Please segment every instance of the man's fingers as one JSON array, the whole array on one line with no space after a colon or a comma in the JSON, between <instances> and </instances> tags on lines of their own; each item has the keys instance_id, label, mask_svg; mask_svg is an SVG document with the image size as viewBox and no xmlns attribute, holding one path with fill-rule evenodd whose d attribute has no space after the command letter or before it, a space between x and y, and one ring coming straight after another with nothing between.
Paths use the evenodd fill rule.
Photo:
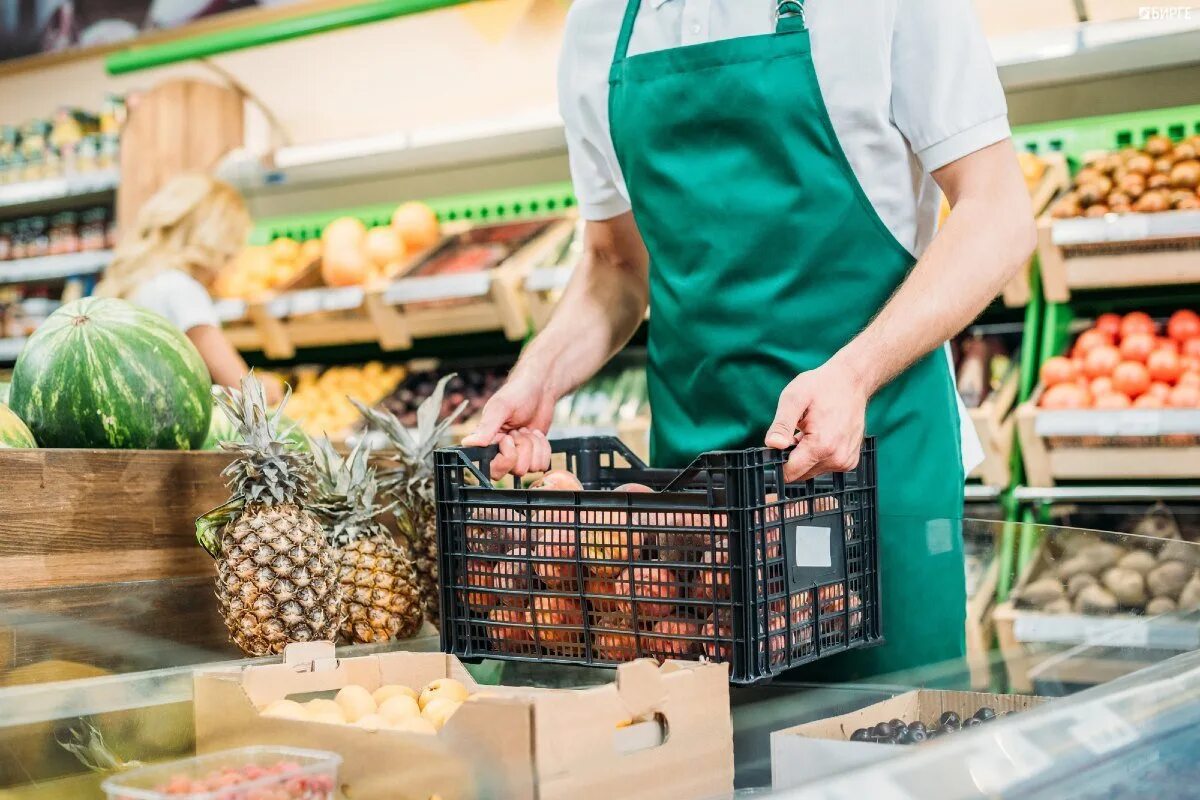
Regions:
<instances>
[{"instance_id":1,"label":"man's fingers","mask_svg":"<svg viewBox=\"0 0 1200 800\"><path fill-rule=\"evenodd\" d=\"M547 437L542 431L534 429L533 433L535 444L534 458L531 464L531 470L544 472L549 469L552 455L552 450Z\"/></svg>"},{"instance_id":2,"label":"man's fingers","mask_svg":"<svg viewBox=\"0 0 1200 800\"><path fill-rule=\"evenodd\" d=\"M511 434L517 450L516 463L513 469L513 474L519 477L530 471L530 465L533 452L533 441L527 430L523 428Z\"/></svg>"},{"instance_id":3,"label":"man's fingers","mask_svg":"<svg viewBox=\"0 0 1200 800\"><path fill-rule=\"evenodd\" d=\"M493 480L498 480L510 473L516 464L517 452L515 444L511 436L506 434L499 438L499 452L493 459L491 463L491 476Z\"/></svg>"},{"instance_id":4,"label":"man's fingers","mask_svg":"<svg viewBox=\"0 0 1200 800\"><path fill-rule=\"evenodd\" d=\"M808 477L813 469L821 462L820 448L815 436L803 436L800 440L784 465L784 477L787 482L797 482Z\"/></svg>"},{"instance_id":5,"label":"man's fingers","mask_svg":"<svg viewBox=\"0 0 1200 800\"><path fill-rule=\"evenodd\" d=\"M484 406L479 422L474 431L463 438L462 442L463 446L489 446L497 442L501 430L509 420L511 409L508 404L496 396Z\"/></svg>"},{"instance_id":6,"label":"man's fingers","mask_svg":"<svg viewBox=\"0 0 1200 800\"><path fill-rule=\"evenodd\" d=\"M807 390L795 381L785 388L779 398L775 417L766 434L764 442L767 447L778 449L786 449L796 443L795 434L799 421L807 410L810 400Z\"/></svg>"}]
</instances>

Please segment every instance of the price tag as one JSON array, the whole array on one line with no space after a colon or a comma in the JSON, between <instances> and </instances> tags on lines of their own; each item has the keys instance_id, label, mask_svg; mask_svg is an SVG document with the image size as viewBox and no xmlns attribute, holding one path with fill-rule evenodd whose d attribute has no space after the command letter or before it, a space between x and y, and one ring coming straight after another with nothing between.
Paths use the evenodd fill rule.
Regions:
<instances>
[{"instance_id":1,"label":"price tag","mask_svg":"<svg viewBox=\"0 0 1200 800\"><path fill-rule=\"evenodd\" d=\"M362 289L358 287L344 287L342 288L326 290L321 293L321 310L328 311L338 311L355 309L362 305L364 294Z\"/></svg>"},{"instance_id":2,"label":"price tag","mask_svg":"<svg viewBox=\"0 0 1200 800\"><path fill-rule=\"evenodd\" d=\"M287 296L281 296L273 299L266 304L265 308L268 316L276 319L280 319L288 316L291 306L291 298Z\"/></svg>"},{"instance_id":3,"label":"price tag","mask_svg":"<svg viewBox=\"0 0 1200 800\"><path fill-rule=\"evenodd\" d=\"M315 313L321 310L321 301L320 292L314 291L306 291L304 292L295 292L288 296L288 311L291 316L302 316Z\"/></svg>"},{"instance_id":4,"label":"price tag","mask_svg":"<svg viewBox=\"0 0 1200 800\"><path fill-rule=\"evenodd\" d=\"M1068 733L1075 739L1097 755L1106 754L1134 743L1139 737L1137 730L1105 705L1079 709L1076 713L1078 721L1068 729Z\"/></svg>"}]
</instances>

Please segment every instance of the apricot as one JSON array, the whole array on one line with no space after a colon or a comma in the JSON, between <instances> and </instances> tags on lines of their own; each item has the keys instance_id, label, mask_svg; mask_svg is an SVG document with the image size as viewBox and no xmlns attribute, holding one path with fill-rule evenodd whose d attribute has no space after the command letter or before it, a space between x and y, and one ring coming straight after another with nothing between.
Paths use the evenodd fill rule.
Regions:
<instances>
[{"instance_id":1,"label":"apricot","mask_svg":"<svg viewBox=\"0 0 1200 800\"><path fill-rule=\"evenodd\" d=\"M584 530L580 532L581 555L592 574L601 577L614 577L620 574L631 560L638 560L643 543L643 536L639 530ZM593 518L598 515L613 516L613 512L596 512L584 511L583 515L594 517L590 519L582 520L580 524L614 524L611 522Z\"/></svg>"},{"instance_id":2,"label":"apricot","mask_svg":"<svg viewBox=\"0 0 1200 800\"><path fill-rule=\"evenodd\" d=\"M510 608L501 607L492 610L488 615L490 620L489 635L497 652L529 654L532 650L532 632L528 625L530 621L530 611L526 608Z\"/></svg>"},{"instance_id":3,"label":"apricot","mask_svg":"<svg viewBox=\"0 0 1200 800\"><path fill-rule=\"evenodd\" d=\"M651 636L645 637L644 646L645 653L662 661L669 658L677 658L689 656L697 651L699 644L696 640L700 631L700 624L697 620L675 619L663 619L654 625ZM688 639L672 637L690 637Z\"/></svg>"},{"instance_id":4,"label":"apricot","mask_svg":"<svg viewBox=\"0 0 1200 800\"><path fill-rule=\"evenodd\" d=\"M701 565L696 571L696 575L693 594L697 599L708 600L726 601L730 599L731 591L730 585L729 552L723 541L718 549L706 551L701 560Z\"/></svg>"},{"instance_id":5,"label":"apricot","mask_svg":"<svg viewBox=\"0 0 1200 800\"><path fill-rule=\"evenodd\" d=\"M667 568L647 566L640 566L622 572L615 585L614 591L617 596L616 610L621 613L633 615L637 617L665 617L671 614L681 593L681 588L675 572Z\"/></svg>"},{"instance_id":6,"label":"apricot","mask_svg":"<svg viewBox=\"0 0 1200 800\"><path fill-rule=\"evenodd\" d=\"M731 660L732 652L732 630L727 613L720 612L709 617L701 630L701 649L704 655L711 659L725 661Z\"/></svg>"},{"instance_id":7,"label":"apricot","mask_svg":"<svg viewBox=\"0 0 1200 800\"><path fill-rule=\"evenodd\" d=\"M479 559L468 559L466 563L467 570L466 585L484 590L493 588L494 583L494 576L492 570L492 563ZM497 597L489 591L469 591L465 593L466 604L473 610L480 610L496 605Z\"/></svg>"},{"instance_id":8,"label":"apricot","mask_svg":"<svg viewBox=\"0 0 1200 800\"><path fill-rule=\"evenodd\" d=\"M531 567L529 550L525 548L515 548L506 554L513 560L498 561L493 574L492 583L500 602L505 605L514 606L524 605L527 601L526 593L530 588L530 579Z\"/></svg>"},{"instance_id":9,"label":"apricot","mask_svg":"<svg viewBox=\"0 0 1200 800\"><path fill-rule=\"evenodd\" d=\"M559 591L577 591L579 584L576 563L562 560L575 558L576 548L572 545L543 543L535 546L533 552L535 572L548 589Z\"/></svg>"},{"instance_id":10,"label":"apricot","mask_svg":"<svg viewBox=\"0 0 1200 800\"><path fill-rule=\"evenodd\" d=\"M539 643L567 643L577 640L579 631L567 630L572 627L577 628L582 625L582 609L578 601L569 597L539 595L534 598L530 617L535 627L530 635Z\"/></svg>"},{"instance_id":11,"label":"apricot","mask_svg":"<svg viewBox=\"0 0 1200 800\"><path fill-rule=\"evenodd\" d=\"M558 491L583 491L583 486L574 474L566 470L551 470L532 483L529 488L535 490Z\"/></svg>"}]
</instances>

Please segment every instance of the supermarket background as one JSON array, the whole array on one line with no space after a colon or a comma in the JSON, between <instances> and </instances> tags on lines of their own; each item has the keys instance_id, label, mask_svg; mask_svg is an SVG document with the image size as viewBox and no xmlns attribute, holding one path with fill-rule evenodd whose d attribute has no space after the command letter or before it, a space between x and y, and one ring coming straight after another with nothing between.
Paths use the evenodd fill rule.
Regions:
<instances>
[{"instance_id":1,"label":"supermarket background","mask_svg":"<svg viewBox=\"0 0 1200 800\"><path fill-rule=\"evenodd\" d=\"M51 0L9 3L0 12L0 383L4 383L26 339L55 307L92 292L125 219L170 176L186 169L209 169L241 190L256 220L251 241L218 284L223 328L251 365L282 375L296 390L287 411L308 433L353 442L362 428L347 393L393 411L407 424L443 373L458 372L445 407L469 400L459 433L503 380L524 342L544 324L581 251L554 78L567 0L296 0L258 3L173 0ZM1074 529L1118 532L1103 539L1131 551L1145 538L1200 541L1200 317L1200 92L1200 8L1119 0L973 0L990 38L1040 228L1035 259L953 344L958 382L988 455L967 481L968 658L961 670L911 678L912 683L1055 695L1133 675L1172 656L1200 649L1200 629L1179 587L1121 601L1119 612L1071 603L1050 625L1038 613L1068 595L1055 572L1076 550ZM134 593L113 584L17 585L26 553L0 545L0 605L8 621L0 645L0 686L123 674L127 682L98 693L77 687L66 705L94 716L125 714L111 729L167 754L191 747L177 729L192 665L231 655L192 600L210 592L207 580L147 581ZM557 407L552 437L610 432L643 451L649 425L643 332L603 373ZM427 203L440 217L441 235L432 247L383 259L367 274L326 269L317 244L330 223L345 217L383 228L406 200ZM0 798L50 762L46 775L69 773L42 706L64 704L57 688L39 699L0 691L0 724L41 726L24 751L0 735ZM787 720L782 689L761 689L735 713L735 744L752 751ZM1197 689L1181 671L1174 701L1153 694L1162 716L1193 714ZM150 697L169 712L155 729L113 695ZM1120 735L1160 733L1161 717L1134 720L1121 711ZM1146 370L1117 373L1092 329L1102 330L1121 361L1138 361ZM739 783L770 782L764 755L739 769ZM1159 752L1165 771L1184 767ZM1107 784L1094 797L1124 796Z\"/></svg>"}]
</instances>

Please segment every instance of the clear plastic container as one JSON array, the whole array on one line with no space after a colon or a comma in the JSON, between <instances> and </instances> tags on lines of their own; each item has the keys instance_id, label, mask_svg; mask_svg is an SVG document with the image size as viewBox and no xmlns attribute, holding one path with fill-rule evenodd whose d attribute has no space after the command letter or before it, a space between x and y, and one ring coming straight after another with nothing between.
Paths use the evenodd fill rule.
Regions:
<instances>
[{"instance_id":1,"label":"clear plastic container","mask_svg":"<svg viewBox=\"0 0 1200 800\"><path fill-rule=\"evenodd\" d=\"M337 788L337 774L342 758L334 753L285 747L259 746L228 750L197 757L142 768L109 778L101 785L110 800L159 800L165 798L182 800L334 800Z\"/></svg>"}]
</instances>

